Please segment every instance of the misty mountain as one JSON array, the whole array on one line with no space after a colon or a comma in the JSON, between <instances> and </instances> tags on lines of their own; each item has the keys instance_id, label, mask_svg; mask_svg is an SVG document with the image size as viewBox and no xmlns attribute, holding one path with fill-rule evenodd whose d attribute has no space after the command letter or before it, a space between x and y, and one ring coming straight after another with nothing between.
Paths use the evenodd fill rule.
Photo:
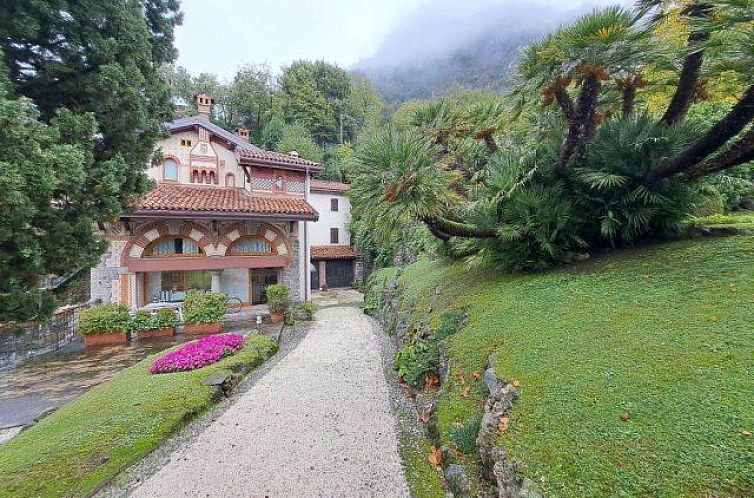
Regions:
<instances>
[{"instance_id":1,"label":"misty mountain","mask_svg":"<svg viewBox=\"0 0 754 498\"><path fill-rule=\"evenodd\" d=\"M387 102L393 104L441 95L459 84L466 87L504 91L510 89L520 53L529 44L555 28L592 9L594 4L576 4L563 0L547 3L543 0L522 1L508 0L485 0L461 3L456 0L431 0L406 19L388 35L374 55L357 63L352 69L367 74Z\"/></svg>"}]
</instances>

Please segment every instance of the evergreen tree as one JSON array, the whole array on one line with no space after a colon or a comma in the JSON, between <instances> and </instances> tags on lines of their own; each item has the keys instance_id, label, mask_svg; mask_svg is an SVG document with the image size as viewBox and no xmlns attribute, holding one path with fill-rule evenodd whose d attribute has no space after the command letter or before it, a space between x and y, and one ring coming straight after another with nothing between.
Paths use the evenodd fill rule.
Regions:
<instances>
[{"instance_id":1,"label":"evergreen tree","mask_svg":"<svg viewBox=\"0 0 754 498\"><path fill-rule=\"evenodd\" d=\"M51 298L35 299L36 276L51 273L61 275L94 262L106 245L92 232L93 223L117 218L150 185L144 171L154 156L154 146L161 133L161 123L171 115L170 92L157 69L174 58L173 27L180 22L177 0L115 0L108 2L81 2L70 0L9 2L0 3L0 45L7 70L1 96L0 177L3 187L0 223L0 321L40 317L51 308Z\"/></svg>"}]
</instances>

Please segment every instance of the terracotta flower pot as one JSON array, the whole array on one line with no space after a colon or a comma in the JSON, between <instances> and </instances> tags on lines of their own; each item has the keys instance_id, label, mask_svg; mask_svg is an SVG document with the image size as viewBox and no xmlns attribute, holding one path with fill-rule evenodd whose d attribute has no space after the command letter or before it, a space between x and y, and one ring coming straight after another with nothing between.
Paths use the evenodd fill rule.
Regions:
<instances>
[{"instance_id":1,"label":"terracotta flower pot","mask_svg":"<svg viewBox=\"0 0 754 498\"><path fill-rule=\"evenodd\" d=\"M283 321L285 317L285 313L283 312L273 312L275 313L271 313L270 317L273 324L275 324L279 323Z\"/></svg>"},{"instance_id":2,"label":"terracotta flower pot","mask_svg":"<svg viewBox=\"0 0 754 498\"><path fill-rule=\"evenodd\" d=\"M124 333L103 333L101 334L90 334L84 335L84 343L86 347L92 347L119 344L126 344L128 341L128 336Z\"/></svg>"},{"instance_id":3,"label":"terracotta flower pot","mask_svg":"<svg viewBox=\"0 0 754 498\"><path fill-rule=\"evenodd\" d=\"M217 334L221 332L221 322L216 322L209 323L189 324L184 324L184 331L186 335L202 335Z\"/></svg>"},{"instance_id":4,"label":"terracotta flower pot","mask_svg":"<svg viewBox=\"0 0 754 498\"><path fill-rule=\"evenodd\" d=\"M146 330L142 330L138 331L138 340L146 340L150 339L171 337L175 335L176 331L175 327L163 327L165 328Z\"/></svg>"}]
</instances>

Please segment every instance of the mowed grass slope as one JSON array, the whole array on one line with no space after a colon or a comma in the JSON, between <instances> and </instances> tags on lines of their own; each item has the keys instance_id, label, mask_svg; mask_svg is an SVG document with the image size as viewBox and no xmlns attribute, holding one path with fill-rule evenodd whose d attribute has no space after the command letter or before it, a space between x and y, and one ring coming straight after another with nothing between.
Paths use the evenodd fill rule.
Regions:
<instances>
[{"instance_id":1,"label":"mowed grass slope","mask_svg":"<svg viewBox=\"0 0 754 498\"><path fill-rule=\"evenodd\" d=\"M438 420L445 439L451 425L479 414L482 396L477 388L463 393L463 376L470 382L472 372L481 372L490 353L498 354L497 375L520 382L523 393L515 405L509 430L498 441L514 459L524 462L523 474L535 480L549 498L618 497L754 497L754 341L754 237L733 237L679 242L621 252L564 269L536 275L502 276L488 269L470 269L465 265L421 262L407 269L401 280L409 298L425 309L436 286L443 289L435 314L450 307L467 307L469 324L448 342L453 369L450 392L442 396L438 408Z\"/></svg>"},{"instance_id":2,"label":"mowed grass slope","mask_svg":"<svg viewBox=\"0 0 754 498\"><path fill-rule=\"evenodd\" d=\"M277 345L273 339L261 336L250 336L244 349L213 365L189 372L153 375L148 373L147 368L156 355L125 370L117 377L76 399L28 430L0 446L0 497L6 498L86 496L121 470L144 456L196 415L207 409L212 403L212 388L202 385L204 379L214 374L228 374L244 367L255 367L277 352Z\"/></svg>"}]
</instances>

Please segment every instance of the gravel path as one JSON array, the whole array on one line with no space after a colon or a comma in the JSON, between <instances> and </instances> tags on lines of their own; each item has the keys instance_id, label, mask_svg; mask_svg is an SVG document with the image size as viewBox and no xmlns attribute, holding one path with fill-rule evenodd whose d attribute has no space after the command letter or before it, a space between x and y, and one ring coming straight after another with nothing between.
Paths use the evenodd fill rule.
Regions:
<instances>
[{"instance_id":1,"label":"gravel path","mask_svg":"<svg viewBox=\"0 0 754 498\"><path fill-rule=\"evenodd\" d=\"M296 349L287 355L187 446L177 450L167 464L137 487L131 496L138 497L337 497L409 497L398 454L395 421L392 415L377 340L372 324L355 305L356 293L339 291L339 301L319 310L315 324Z\"/></svg>"}]
</instances>

